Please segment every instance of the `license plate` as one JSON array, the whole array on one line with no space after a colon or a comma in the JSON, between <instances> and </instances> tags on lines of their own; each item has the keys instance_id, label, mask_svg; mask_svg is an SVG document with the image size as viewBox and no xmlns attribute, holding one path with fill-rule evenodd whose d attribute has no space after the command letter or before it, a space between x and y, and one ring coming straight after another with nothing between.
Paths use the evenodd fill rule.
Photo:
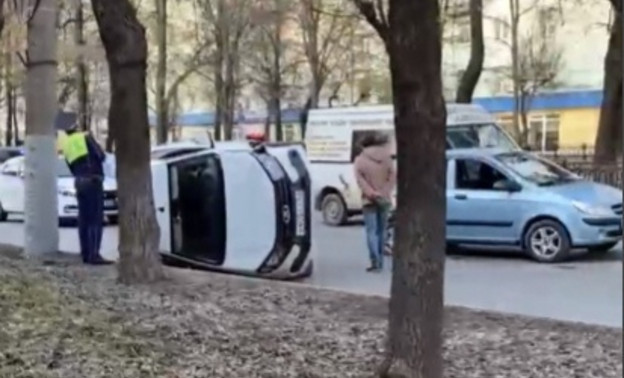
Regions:
<instances>
[{"instance_id":1,"label":"license plate","mask_svg":"<svg viewBox=\"0 0 624 378\"><path fill-rule=\"evenodd\" d=\"M117 207L116 206L116 201L114 200L105 200L104 203L104 207L109 208Z\"/></svg>"},{"instance_id":2,"label":"license plate","mask_svg":"<svg viewBox=\"0 0 624 378\"><path fill-rule=\"evenodd\" d=\"M303 236L306 234L305 209L305 193L301 190L295 191L296 227L296 236Z\"/></svg>"}]
</instances>

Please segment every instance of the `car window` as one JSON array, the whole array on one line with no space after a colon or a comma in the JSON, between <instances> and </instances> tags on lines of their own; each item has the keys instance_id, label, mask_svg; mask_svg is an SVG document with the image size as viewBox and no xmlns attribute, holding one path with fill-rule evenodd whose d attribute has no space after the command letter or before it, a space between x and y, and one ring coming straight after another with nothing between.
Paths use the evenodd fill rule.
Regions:
<instances>
[{"instance_id":1,"label":"car window","mask_svg":"<svg viewBox=\"0 0 624 378\"><path fill-rule=\"evenodd\" d=\"M526 180L541 186L547 186L561 184L579 180L579 177L554 163L531 154L518 152L501 154L496 156L497 160Z\"/></svg>"},{"instance_id":2,"label":"car window","mask_svg":"<svg viewBox=\"0 0 624 378\"><path fill-rule=\"evenodd\" d=\"M151 153L151 159L165 159L172 158L184 155L189 154L203 150L205 148L199 147L191 147L189 148L179 148L165 149L153 151Z\"/></svg>"},{"instance_id":3,"label":"car window","mask_svg":"<svg viewBox=\"0 0 624 378\"><path fill-rule=\"evenodd\" d=\"M456 159L456 175L455 180L457 189L472 190L495 190L495 183L508 178L497 169L488 163L475 159Z\"/></svg>"},{"instance_id":4,"label":"car window","mask_svg":"<svg viewBox=\"0 0 624 378\"><path fill-rule=\"evenodd\" d=\"M449 126L447 129L447 148L452 148L456 149L465 148L499 148L507 150L519 149L517 145L510 136L505 133L500 127L492 123L486 124L474 124Z\"/></svg>"}]
</instances>

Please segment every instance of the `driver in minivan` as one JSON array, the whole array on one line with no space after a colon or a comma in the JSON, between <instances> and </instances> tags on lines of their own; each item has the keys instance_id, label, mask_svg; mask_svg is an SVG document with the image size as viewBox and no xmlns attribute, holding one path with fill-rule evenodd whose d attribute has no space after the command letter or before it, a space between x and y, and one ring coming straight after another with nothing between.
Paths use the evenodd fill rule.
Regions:
<instances>
[{"instance_id":1,"label":"driver in minivan","mask_svg":"<svg viewBox=\"0 0 624 378\"><path fill-rule=\"evenodd\" d=\"M355 177L362 194L364 220L368 250L371 265L367 268L367 272L380 272L383 268L383 264L387 223L392 203L391 197L396 183L396 175L388 135L374 132L362 138L361 144L362 150L354 162Z\"/></svg>"}]
</instances>

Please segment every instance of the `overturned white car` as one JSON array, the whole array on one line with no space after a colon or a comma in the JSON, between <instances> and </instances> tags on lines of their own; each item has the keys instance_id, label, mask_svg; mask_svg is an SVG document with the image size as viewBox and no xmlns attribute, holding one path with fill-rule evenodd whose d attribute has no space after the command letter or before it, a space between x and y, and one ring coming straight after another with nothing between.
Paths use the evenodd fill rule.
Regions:
<instances>
[{"instance_id":1,"label":"overturned white car","mask_svg":"<svg viewBox=\"0 0 624 378\"><path fill-rule=\"evenodd\" d=\"M152 156L153 188L158 221L161 231L160 250L165 261L188 263L210 269L282 279L305 277L312 273L310 187L308 165L304 149L297 145L253 148L242 146L236 148L194 147L182 152Z\"/></svg>"}]
</instances>

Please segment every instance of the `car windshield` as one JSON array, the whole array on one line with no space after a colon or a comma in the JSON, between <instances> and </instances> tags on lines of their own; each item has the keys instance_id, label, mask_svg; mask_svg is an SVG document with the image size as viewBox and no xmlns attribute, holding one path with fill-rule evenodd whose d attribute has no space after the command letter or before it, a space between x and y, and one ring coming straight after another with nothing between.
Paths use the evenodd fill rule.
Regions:
<instances>
[{"instance_id":1,"label":"car windshield","mask_svg":"<svg viewBox=\"0 0 624 378\"><path fill-rule=\"evenodd\" d=\"M499 161L523 178L536 184L542 186L547 186L560 184L580 180L578 176L564 169L556 164L527 153L506 153L495 156Z\"/></svg>"},{"instance_id":2,"label":"car windshield","mask_svg":"<svg viewBox=\"0 0 624 378\"><path fill-rule=\"evenodd\" d=\"M507 134L497 125L493 123L485 123L483 124L474 124L451 126L447 128L447 147L455 149L468 148L496 148L508 150L517 150L520 148L511 137Z\"/></svg>"},{"instance_id":3,"label":"car windshield","mask_svg":"<svg viewBox=\"0 0 624 378\"><path fill-rule=\"evenodd\" d=\"M68 177L72 177L72 174L64 158L59 158L57 162L57 177L62 178Z\"/></svg>"}]
</instances>

